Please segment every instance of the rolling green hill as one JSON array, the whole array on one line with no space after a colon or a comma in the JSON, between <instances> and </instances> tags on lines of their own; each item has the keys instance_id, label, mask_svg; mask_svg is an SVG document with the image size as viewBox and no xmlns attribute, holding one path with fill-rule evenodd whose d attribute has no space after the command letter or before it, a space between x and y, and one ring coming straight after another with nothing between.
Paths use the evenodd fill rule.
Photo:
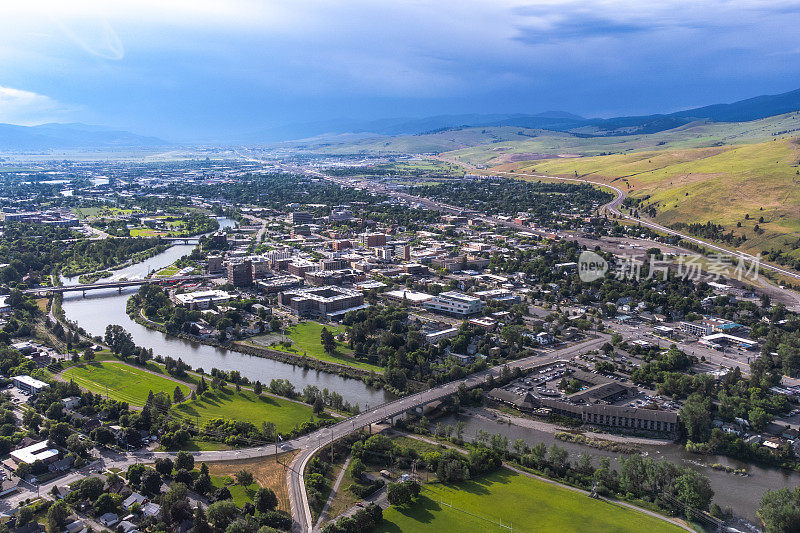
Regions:
<instances>
[{"instance_id":1,"label":"rolling green hill","mask_svg":"<svg viewBox=\"0 0 800 533\"><path fill-rule=\"evenodd\" d=\"M496 170L511 170L572 177L577 176L614 184L626 191L631 198L643 200L640 210L655 207L655 220L661 224L714 222L737 236L745 235L747 239L740 248L752 252L782 248L796 259L800 259L797 242L800 237L800 150L797 140L782 139L769 142L677 150L673 149L641 151L620 155L529 161L497 166ZM757 224L760 232L754 231Z\"/></svg>"},{"instance_id":2,"label":"rolling green hill","mask_svg":"<svg viewBox=\"0 0 800 533\"><path fill-rule=\"evenodd\" d=\"M784 137L800 130L800 113L796 112L748 122L724 123L697 121L672 129L652 134L599 136L509 126L448 129L420 135L380 136L347 142L313 142L292 144L298 151L329 155L443 154L448 158L462 163L484 167L517 161L537 159L555 156L590 156L627 153L642 150L692 148L758 142Z\"/></svg>"}]
</instances>

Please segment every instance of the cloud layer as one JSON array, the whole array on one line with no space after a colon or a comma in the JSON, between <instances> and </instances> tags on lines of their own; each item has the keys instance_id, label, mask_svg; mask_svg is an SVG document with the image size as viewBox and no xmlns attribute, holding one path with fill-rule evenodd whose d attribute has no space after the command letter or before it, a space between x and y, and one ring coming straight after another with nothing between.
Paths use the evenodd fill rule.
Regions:
<instances>
[{"instance_id":1,"label":"cloud layer","mask_svg":"<svg viewBox=\"0 0 800 533\"><path fill-rule=\"evenodd\" d=\"M420 0L387 2L368 0L97 0L33 0L0 6L0 85L36 94L40 99L4 96L0 108L0 120L32 122L61 107L63 101L85 121L111 124L165 136L205 137L287 123L344 116L361 118L471 112L534 112L560 108L585 115L630 114L672 109L800 88L800 63L796 61L800 29L800 1L713 0L695 3L671 0L652 2L609 0L550 1L498 0Z\"/></svg>"}]
</instances>

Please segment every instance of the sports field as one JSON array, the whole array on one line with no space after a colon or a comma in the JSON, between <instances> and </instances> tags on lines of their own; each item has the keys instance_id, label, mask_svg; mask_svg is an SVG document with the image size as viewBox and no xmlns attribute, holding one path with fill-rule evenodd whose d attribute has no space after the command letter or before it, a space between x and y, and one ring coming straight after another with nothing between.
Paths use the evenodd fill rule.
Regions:
<instances>
[{"instance_id":1,"label":"sports field","mask_svg":"<svg viewBox=\"0 0 800 533\"><path fill-rule=\"evenodd\" d=\"M177 413L194 420L199 419L201 424L210 420L218 418L250 422L259 427L262 422L271 422L275 424L278 431L283 432L289 431L297 425L310 420L312 416L312 406L266 395L256 396L253 392L242 390L238 392L227 388L221 391L209 391L196 400L192 400L179 405L174 408Z\"/></svg>"},{"instance_id":2,"label":"sports field","mask_svg":"<svg viewBox=\"0 0 800 533\"><path fill-rule=\"evenodd\" d=\"M337 341L335 354L329 354L325 352L321 344L321 336L322 328L325 327L335 336L345 331L343 326L325 326L317 322L305 321L286 329L286 338L293 343L288 348L280 345L273 345L268 347L281 351L303 355L319 360L382 373L383 368L378 366L356 360L351 357L352 351L347 344ZM249 340L255 344L259 344L257 336ZM269 338L274 338L274 335Z\"/></svg>"},{"instance_id":3,"label":"sports field","mask_svg":"<svg viewBox=\"0 0 800 533\"><path fill-rule=\"evenodd\" d=\"M684 530L665 521L621 506L590 498L585 495L504 469L478 479L453 485L431 484L425 485L418 501L409 507L391 507L383 512L384 523L376 530L383 533L415 532L458 533L472 531L509 533L516 532L555 533L581 532L604 533L676 533Z\"/></svg>"},{"instance_id":4,"label":"sports field","mask_svg":"<svg viewBox=\"0 0 800 533\"><path fill-rule=\"evenodd\" d=\"M165 377L157 375L121 362L107 361L98 361L79 366L73 366L63 372L62 376L66 381L73 380L80 386L92 392L105 395L112 399L127 402L132 405L140 406L144 405L151 390L155 393L164 392L172 397L174 390L178 383ZM184 384L180 384L181 389L186 397L190 394L190 388Z\"/></svg>"}]
</instances>

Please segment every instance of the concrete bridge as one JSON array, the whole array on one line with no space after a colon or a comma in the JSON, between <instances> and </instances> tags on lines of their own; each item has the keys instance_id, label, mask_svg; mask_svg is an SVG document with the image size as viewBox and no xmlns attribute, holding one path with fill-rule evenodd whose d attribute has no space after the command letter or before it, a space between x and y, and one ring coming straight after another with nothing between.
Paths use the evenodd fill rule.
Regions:
<instances>
[{"instance_id":1,"label":"concrete bridge","mask_svg":"<svg viewBox=\"0 0 800 533\"><path fill-rule=\"evenodd\" d=\"M120 281L98 282L97 283L33 288L24 290L23 293L30 294L50 294L72 292L81 292L85 295L86 291L103 289L116 288L121 292L122 288L152 284L158 284L175 283L193 281L201 281L214 278L220 276L214 275L190 275L186 276L179 276Z\"/></svg>"},{"instance_id":2,"label":"concrete bridge","mask_svg":"<svg viewBox=\"0 0 800 533\"><path fill-rule=\"evenodd\" d=\"M440 385L424 391L376 406L372 406L358 414L342 420L331 426L320 429L307 435L277 444L264 443L260 446L245 449L193 452L196 461L225 461L271 457L290 450L299 450L288 469L287 479L294 533L313 532L312 516L305 488L304 471L310 459L325 446L359 430L377 423L394 421L397 417L423 409L427 405L457 393L461 383L469 389L483 385L489 375L499 376L504 366L527 370L559 362L565 362L590 350L597 349L610 339L609 335L601 334L593 338L546 353L517 360L472 374L464 379ZM114 467L123 470L135 462L149 462L162 457L174 457L176 452L137 451L110 458L104 463L106 468Z\"/></svg>"},{"instance_id":3,"label":"concrete bridge","mask_svg":"<svg viewBox=\"0 0 800 533\"><path fill-rule=\"evenodd\" d=\"M199 243L200 236L175 237L165 237L163 236L158 238L162 239L160 240L177 243L191 244L195 244Z\"/></svg>"}]
</instances>

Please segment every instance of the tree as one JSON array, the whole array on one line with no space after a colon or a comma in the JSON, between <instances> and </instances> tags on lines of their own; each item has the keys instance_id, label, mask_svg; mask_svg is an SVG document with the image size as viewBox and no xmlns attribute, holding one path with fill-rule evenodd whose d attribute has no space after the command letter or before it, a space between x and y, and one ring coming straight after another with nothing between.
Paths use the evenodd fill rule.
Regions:
<instances>
[{"instance_id":1,"label":"tree","mask_svg":"<svg viewBox=\"0 0 800 533\"><path fill-rule=\"evenodd\" d=\"M33 519L34 515L33 509L29 506L25 506L20 508L18 513L16 525L19 527L24 525L28 523Z\"/></svg>"},{"instance_id":2,"label":"tree","mask_svg":"<svg viewBox=\"0 0 800 533\"><path fill-rule=\"evenodd\" d=\"M208 522L205 512L203 509L202 505L198 505L194 512L192 533L212 533L212 529Z\"/></svg>"},{"instance_id":3,"label":"tree","mask_svg":"<svg viewBox=\"0 0 800 533\"><path fill-rule=\"evenodd\" d=\"M51 426L49 436L55 443L61 446L66 446L66 440L72 432L72 430L68 424L64 422L59 422Z\"/></svg>"},{"instance_id":4,"label":"tree","mask_svg":"<svg viewBox=\"0 0 800 533\"><path fill-rule=\"evenodd\" d=\"M366 469L366 467L361 459L355 457L351 462L350 466L350 470L351 476L354 480L360 480L362 476Z\"/></svg>"},{"instance_id":5,"label":"tree","mask_svg":"<svg viewBox=\"0 0 800 533\"><path fill-rule=\"evenodd\" d=\"M118 507L117 503L112 495L108 493L103 493L95 500L94 507L95 514L99 516L110 512L115 513L118 511Z\"/></svg>"},{"instance_id":6,"label":"tree","mask_svg":"<svg viewBox=\"0 0 800 533\"><path fill-rule=\"evenodd\" d=\"M103 492L104 486L104 482L98 477L87 477L80 484L79 491L81 498L90 501L94 501L98 499Z\"/></svg>"},{"instance_id":7,"label":"tree","mask_svg":"<svg viewBox=\"0 0 800 533\"><path fill-rule=\"evenodd\" d=\"M411 480L400 483L390 483L387 487L387 498L391 505L405 505L410 503L419 495L421 488L418 482Z\"/></svg>"},{"instance_id":8,"label":"tree","mask_svg":"<svg viewBox=\"0 0 800 533\"><path fill-rule=\"evenodd\" d=\"M182 402L185 398L184 394L181 389L180 386L176 386L173 393L173 400L175 404Z\"/></svg>"},{"instance_id":9,"label":"tree","mask_svg":"<svg viewBox=\"0 0 800 533\"><path fill-rule=\"evenodd\" d=\"M235 474L236 479L238 484L244 487L249 487L253 482L253 475L249 470L242 469Z\"/></svg>"},{"instance_id":10,"label":"tree","mask_svg":"<svg viewBox=\"0 0 800 533\"><path fill-rule=\"evenodd\" d=\"M126 477L130 485L139 485L146 470L146 467L140 463L130 464L127 470Z\"/></svg>"},{"instance_id":11,"label":"tree","mask_svg":"<svg viewBox=\"0 0 800 533\"><path fill-rule=\"evenodd\" d=\"M186 451L179 451L176 456L174 466L176 470L182 469L188 471L193 470L194 466L194 456L190 453Z\"/></svg>"},{"instance_id":12,"label":"tree","mask_svg":"<svg viewBox=\"0 0 800 533\"><path fill-rule=\"evenodd\" d=\"M710 405L710 399L699 394L695 393L688 397L684 406L679 413L679 417L686 430L687 437L694 442L706 442L710 435L711 424Z\"/></svg>"},{"instance_id":13,"label":"tree","mask_svg":"<svg viewBox=\"0 0 800 533\"><path fill-rule=\"evenodd\" d=\"M133 342L131 334L125 330L121 325L108 325L106 329L104 339L106 343L112 350L114 352L125 358L132 356L136 348L135 343Z\"/></svg>"},{"instance_id":14,"label":"tree","mask_svg":"<svg viewBox=\"0 0 800 533\"><path fill-rule=\"evenodd\" d=\"M748 418L752 428L756 431L761 431L772 420L772 416L766 412L763 408L759 407L755 407L748 412Z\"/></svg>"},{"instance_id":15,"label":"tree","mask_svg":"<svg viewBox=\"0 0 800 533\"><path fill-rule=\"evenodd\" d=\"M84 355L83 356L85 361L89 362L93 361L95 357L95 353L93 349L90 347L84 351Z\"/></svg>"},{"instance_id":16,"label":"tree","mask_svg":"<svg viewBox=\"0 0 800 533\"><path fill-rule=\"evenodd\" d=\"M256 381L253 387L253 392L257 395L261 395L263 391L263 386L260 381Z\"/></svg>"},{"instance_id":17,"label":"tree","mask_svg":"<svg viewBox=\"0 0 800 533\"><path fill-rule=\"evenodd\" d=\"M330 354L334 353L336 348L336 344L335 339L332 333L325 327L323 327L321 333L321 342L322 346L326 353Z\"/></svg>"},{"instance_id":18,"label":"tree","mask_svg":"<svg viewBox=\"0 0 800 533\"><path fill-rule=\"evenodd\" d=\"M765 527L765 533L787 533L796 531L800 531L800 487L796 487L792 489L785 487L776 490L767 490L764 494L761 500L761 505L757 512L758 516L763 520Z\"/></svg>"},{"instance_id":19,"label":"tree","mask_svg":"<svg viewBox=\"0 0 800 533\"><path fill-rule=\"evenodd\" d=\"M713 490L711 489L709 479L705 476L691 469L686 469L683 474L676 479L674 485L676 492L676 498L689 507L701 510L706 510L713 496Z\"/></svg>"},{"instance_id":20,"label":"tree","mask_svg":"<svg viewBox=\"0 0 800 533\"><path fill-rule=\"evenodd\" d=\"M233 501L229 500L224 500L222 501L218 501L210 505L207 510L207 516L209 521L218 529L224 530L235 520L239 513L239 510Z\"/></svg>"},{"instance_id":21,"label":"tree","mask_svg":"<svg viewBox=\"0 0 800 533\"><path fill-rule=\"evenodd\" d=\"M47 524L46 529L47 533L59 533L65 529L67 519L71 514L66 502L62 501L57 501L51 505L47 512L46 519Z\"/></svg>"},{"instance_id":22,"label":"tree","mask_svg":"<svg viewBox=\"0 0 800 533\"><path fill-rule=\"evenodd\" d=\"M324 403L320 395L314 400L313 407L313 413L317 415L321 414L324 410Z\"/></svg>"},{"instance_id":23,"label":"tree","mask_svg":"<svg viewBox=\"0 0 800 533\"><path fill-rule=\"evenodd\" d=\"M411 496L404 483L389 483L387 487L387 498L390 504L395 506L404 505L411 502Z\"/></svg>"},{"instance_id":24,"label":"tree","mask_svg":"<svg viewBox=\"0 0 800 533\"><path fill-rule=\"evenodd\" d=\"M256 508L260 513L264 513L268 511L274 511L278 504L277 496L272 489L265 487L260 487L255 494L254 501Z\"/></svg>"},{"instance_id":25,"label":"tree","mask_svg":"<svg viewBox=\"0 0 800 533\"><path fill-rule=\"evenodd\" d=\"M40 414L33 409L26 409L23 414L22 421L25 426L34 431L38 431L39 427L42 422L42 418Z\"/></svg>"},{"instance_id":26,"label":"tree","mask_svg":"<svg viewBox=\"0 0 800 533\"><path fill-rule=\"evenodd\" d=\"M199 493L205 495L213 488L213 484L210 478L209 471L206 463L201 463L200 473L197 479L194 484L194 490Z\"/></svg>"},{"instance_id":27,"label":"tree","mask_svg":"<svg viewBox=\"0 0 800 533\"><path fill-rule=\"evenodd\" d=\"M66 441L66 448L70 451L74 453L79 456L83 456L87 450L87 445L78 433L74 433L68 437Z\"/></svg>"},{"instance_id":28,"label":"tree","mask_svg":"<svg viewBox=\"0 0 800 533\"><path fill-rule=\"evenodd\" d=\"M157 472L164 476L168 476L172 473L174 465L172 460L168 457L155 459L154 465Z\"/></svg>"},{"instance_id":29,"label":"tree","mask_svg":"<svg viewBox=\"0 0 800 533\"><path fill-rule=\"evenodd\" d=\"M158 495L161 490L162 481L161 477L158 472L150 470L144 473L142 477L142 491L148 494L153 495Z\"/></svg>"}]
</instances>

